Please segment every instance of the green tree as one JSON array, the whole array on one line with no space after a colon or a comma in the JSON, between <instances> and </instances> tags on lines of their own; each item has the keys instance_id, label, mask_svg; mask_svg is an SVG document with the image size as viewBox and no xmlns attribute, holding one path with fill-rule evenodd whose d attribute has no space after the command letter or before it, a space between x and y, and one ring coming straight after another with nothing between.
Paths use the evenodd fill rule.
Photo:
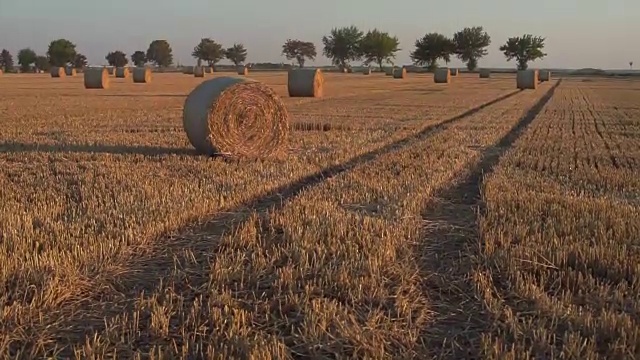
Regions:
<instances>
[{"instance_id":1,"label":"green tree","mask_svg":"<svg viewBox=\"0 0 640 360\"><path fill-rule=\"evenodd\" d=\"M323 36L322 41L324 45L323 53L326 57L331 59L333 64L338 66L341 69L347 68L350 61L355 61L361 59L362 55L359 48L360 42L363 36L363 32L359 30L356 26L348 26L350 27L336 28L332 29L329 36Z\"/></svg>"},{"instance_id":2,"label":"green tree","mask_svg":"<svg viewBox=\"0 0 640 360\"><path fill-rule=\"evenodd\" d=\"M173 61L172 49L170 45L167 40L153 40L150 44L148 49L146 53L146 60L154 63L158 66L162 67L166 67L172 65Z\"/></svg>"},{"instance_id":3,"label":"green tree","mask_svg":"<svg viewBox=\"0 0 640 360\"><path fill-rule=\"evenodd\" d=\"M76 57L76 45L68 40L64 39L59 39L52 41L49 45L47 53L48 58L51 65L60 67L64 67L70 64L73 64Z\"/></svg>"},{"instance_id":4,"label":"green tree","mask_svg":"<svg viewBox=\"0 0 640 360\"><path fill-rule=\"evenodd\" d=\"M455 53L458 58L467 64L467 67L471 72L477 68L479 59L488 54L486 49L491 43L490 37L484 30L482 26L476 26L474 27L468 27L454 34L453 39L455 46Z\"/></svg>"},{"instance_id":5,"label":"green tree","mask_svg":"<svg viewBox=\"0 0 640 360\"><path fill-rule=\"evenodd\" d=\"M73 67L77 69L81 69L87 66L88 62L86 56L80 53L77 53L73 61Z\"/></svg>"},{"instance_id":6,"label":"green tree","mask_svg":"<svg viewBox=\"0 0 640 360\"><path fill-rule=\"evenodd\" d=\"M389 62L395 58L395 53L399 51L399 41L397 37L391 36L386 32L382 32L376 29L374 29L367 32L367 33L361 40L359 46L360 51L365 60L365 65L369 65L371 62L378 64L381 71L383 62Z\"/></svg>"},{"instance_id":7,"label":"green tree","mask_svg":"<svg viewBox=\"0 0 640 360\"><path fill-rule=\"evenodd\" d=\"M105 58L110 66L119 67L123 67L127 65L128 64L128 60L125 53L119 50L115 50L117 51L109 52Z\"/></svg>"},{"instance_id":8,"label":"green tree","mask_svg":"<svg viewBox=\"0 0 640 360\"><path fill-rule=\"evenodd\" d=\"M306 59L314 60L317 55L315 44L311 42L307 42L296 39L294 40L288 38L282 47L282 54L289 60L295 59L298 63L299 67L304 67Z\"/></svg>"},{"instance_id":9,"label":"green tree","mask_svg":"<svg viewBox=\"0 0 640 360\"><path fill-rule=\"evenodd\" d=\"M8 72L13 71L14 65L13 57L9 51L5 49L3 49L0 53L0 69L3 69Z\"/></svg>"},{"instance_id":10,"label":"green tree","mask_svg":"<svg viewBox=\"0 0 640 360\"><path fill-rule=\"evenodd\" d=\"M510 37L505 44L500 47L500 51L502 51L506 57L508 62L509 61L516 58L518 70L527 70L529 62L544 58L547 54L543 52L545 38L531 35L532 34L526 34L520 37Z\"/></svg>"},{"instance_id":11,"label":"green tree","mask_svg":"<svg viewBox=\"0 0 640 360\"><path fill-rule=\"evenodd\" d=\"M36 62L35 61L37 57L37 54L30 48L25 48L20 50L17 57L18 57L18 62L20 65L22 73L23 72L29 72L31 69L31 65Z\"/></svg>"},{"instance_id":12,"label":"green tree","mask_svg":"<svg viewBox=\"0 0 640 360\"><path fill-rule=\"evenodd\" d=\"M438 67L437 62L440 58L441 59L448 63L452 54L454 53L455 47L453 41L442 34L433 32L435 33L428 33L415 41L415 50L411 52L410 56L414 63L422 66L427 65L429 70L433 70Z\"/></svg>"},{"instance_id":13,"label":"green tree","mask_svg":"<svg viewBox=\"0 0 640 360\"><path fill-rule=\"evenodd\" d=\"M245 62L247 57L247 51L243 44L235 44L231 47L226 49L225 54L226 58L232 62L237 66Z\"/></svg>"},{"instance_id":14,"label":"green tree","mask_svg":"<svg viewBox=\"0 0 640 360\"><path fill-rule=\"evenodd\" d=\"M133 64L137 67L143 67L147 61L146 55L144 51L139 50L134 52L131 56L131 60Z\"/></svg>"},{"instance_id":15,"label":"green tree","mask_svg":"<svg viewBox=\"0 0 640 360\"><path fill-rule=\"evenodd\" d=\"M40 70L45 71L49 71L51 67L51 66L47 57L45 56L37 56L34 62L36 67Z\"/></svg>"},{"instance_id":16,"label":"green tree","mask_svg":"<svg viewBox=\"0 0 640 360\"><path fill-rule=\"evenodd\" d=\"M225 50L222 45L210 38L202 38L199 44L195 46L192 55L196 59L207 62L209 66L215 68L215 64L216 64L225 57Z\"/></svg>"}]
</instances>

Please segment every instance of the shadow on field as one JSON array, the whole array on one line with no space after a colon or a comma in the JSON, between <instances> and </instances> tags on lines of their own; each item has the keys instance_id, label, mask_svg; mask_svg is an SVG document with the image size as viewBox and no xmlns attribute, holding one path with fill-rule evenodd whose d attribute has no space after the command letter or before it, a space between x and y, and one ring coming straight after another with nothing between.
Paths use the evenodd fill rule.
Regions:
<instances>
[{"instance_id":1,"label":"shadow on field","mask_svg":"<svg viewBox=\"0 0 640 360\"><path fill-rule=\"evenodd\" d=\"M522 134L526 128L536 117L551 98L562 80L555 83L539 101L528 110L513 128L492 147L483 152L478 163L458 176L458 180L453 187L449 187L434 195L435 200L426 207L423 213L423 218L425 223L424 240L419 250L422 255L422 268L425 290L429 294L435 314L434 323L425 328L422 339L429 349L434 349L433 358L480 358L480 337L490 329L491 321L486 313L473 279L474 261L481 247L477 226L477 214L481 204L480 184L485 173L492 171L502 156Z\"/></svg>"},{"instance_id":2,"label":"shadow on field","mask_svg":"<svg viewBox=\"0 0 640 360\"><path fill-rule=\"evenodd\" d=\"M132 154L148 156L183 155L196 155L196 151L191 149L148 146L101 145L100 144L92 145L68 144L51 145L47 144L12 142L0 143L0 153L26 153L30 152L37 153L75 153L98 154L114 154L121 155Z\"/></svg>"},{"instance_id":3,"label":"shadow on field","mask_svg":"<svg viewBox=\"0 0 640 360\"><path fill-rule=\"evenodd\" d=\"M190 233L195 235L181 237L165 236L155 242L152 256L137 256L133 262L123 265L127 270L126 275L113 279L108 285L113 291L96 293L61 323L57 332L60 340L58 347L73 345L82 347L88 330L104 332L106 319L134 311L134 306L141 293L149 294L158 288L177 266L181 272L189 275L183 282L172 284L186 305L193 303L194 299L203 298L200 302L206 304L211 259L219 250L221 236L248 219L254 212L261 216L267 216L266 212L270 210L278 211L304 191L340 174L368 163L383 155L413 144L443 131L451 124L466 118L487 107L519 94L521 90L516 90L434 125L430 125L412 135L350 159L340 164L334 165L263 194L217 214L201 225L184 227L172 233ZM139 321L140 327L137 331L143 334L148 333L149 313L144 313ZM148 351L153 344L146 343L137 345L137 350ZM61 355L72 354L70 349L66 348Z\"/></svg>"}]
</instances>

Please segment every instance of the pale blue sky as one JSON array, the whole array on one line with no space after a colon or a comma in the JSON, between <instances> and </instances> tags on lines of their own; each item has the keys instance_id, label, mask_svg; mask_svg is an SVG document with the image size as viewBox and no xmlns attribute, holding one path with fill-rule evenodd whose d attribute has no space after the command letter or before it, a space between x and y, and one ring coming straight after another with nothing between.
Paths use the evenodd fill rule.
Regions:
<instances>
[{"instance_id":1,"label":"pale blue sky","mask_svg":"<svg viewBox=\"0 0 640 360\"><path fill-rule=\"evenodd\" d=\"M417 0L324 0L320 1L282 0L209 1L205 0L113 0L103 1L76 0L0 0L0 48L7 48L15 55L20 48L30 47L39 53L45 53L48 43L55 38L67 38L77 44L77 50L85 54L92 65L105 63L104 56L110 51L119 49L129 54L136 50L145 50L153 39L167 39L173 48L174 59L183 63L193 63L190 53L201 37L211 37L227 46L235 42L242 42L248 48L248 62L273 61L288 61L280 55L281 45L287 38L297 38L315 43L320 54L322 47L321 38L333 27L355 24L364 30L377 27L399 37L402 50L397 56L396 64L409 64L414 40L428 32L436 31L449 35L466 26L483 25L492 37L489 55L480 61L480 66L495 67L516 67L512 60L509 64L497 49L508 37L528 33L547 37L547 59L534 63L536 67L570 68L593 67L612 69L628 69L628 61L635 61L635 68L640 68L640 43L636 40L640 30L640 0L451 0L439 1ZM602 50L595 53L588 51L594 42ZM314 64L329 64L325 58L319 57ZM456 59L451 65L459 66Z\"/></svg>"}]
</instances>

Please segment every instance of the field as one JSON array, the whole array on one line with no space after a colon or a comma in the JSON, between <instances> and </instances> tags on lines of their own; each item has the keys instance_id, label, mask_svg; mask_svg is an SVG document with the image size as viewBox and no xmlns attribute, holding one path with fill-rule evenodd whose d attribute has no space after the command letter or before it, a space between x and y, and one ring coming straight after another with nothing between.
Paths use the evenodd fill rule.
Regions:
<instances>
[{"instance_id":1,"label":"field","mask_svg":"<svg viewBox=\"0 0 640 360\"><path fill-rule=\"evenodd\" d=\"M434 84L429 74L410 74L406 80L395 80L380 74L326 74L325 98L288 98L285 72L256 73L249 76L274 87L290 111L293 129L287 159L235 162L195 155L182 128L182 106L187 95L202 79L180 74L154 74L153 83L143 85L113 78L110 90L84 90L81 78L52 79L47 75L4 75L0 81L0 358L240 358L262 359L325 358L534 358L629 359L640 356L640 80L573 78L542 83L537 90L517 91L513 74L495 75L490 80L464 73L448 85Z\"/></svg>"}]
</instances>

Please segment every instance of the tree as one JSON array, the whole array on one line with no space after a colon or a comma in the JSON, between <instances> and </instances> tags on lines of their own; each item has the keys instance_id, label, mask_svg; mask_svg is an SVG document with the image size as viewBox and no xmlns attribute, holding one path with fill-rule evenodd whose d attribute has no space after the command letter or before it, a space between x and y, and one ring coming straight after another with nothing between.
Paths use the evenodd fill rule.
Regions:
<instances>
[{"instance_id":1,"label":"tree","mask_svg":"<svg viewBox=\"0 0 640 360\"><path fill-rule=\"evenodd\" d=\"M128 64L128 60L125 53L119 50L115 50L117 51L109 52L105 58L110 66L119 67L123 67L127 65Z\"/></svg>"},{"instance_id":2,"label":"tree","mask_svg":"<svg viewBox=\"0 0 640 360\"><path fill-rule=\"evenodd\" d=\"M518 70L526 70L529 62L544 58L547 54L543 52L545 38L531 35L532 34L526 34L520 37L510 37L505 44L500 47L500 51L502 51L506 57L508 62L509 61L516 58Z\"/></svg>"},{"instance_id":3,"label":"tree","mask_svg":"<svg viewBox=\"0 0 640 360\"><path fill-rule=\"evenodd\" d=\"M247 51L243 45L244 44L234 44L234 45L226 50L225 53L226 58L232 62L237 66L246 61Z\"/></svg>"},{"instance_id":4,"label":"tree","mask_svg":"<svg viewBox=\"0 0 640 360\"><path fill-rule=\"evenodd\" d=\"M143 67L147 61L146 55L144 51L139 50L134 52L131 56L131 60L133 64L137 67Z\"/></svg>"},{"instance_id":5,"label":"tree","mask_svg":"<svg viewBox=\"0 0 640 360\"><path fill-rule=\"evenodd\" d=\"M76 45L68 40L64 39L58 39L51 42L48 48L47 54L49 61L51 65L60 67L64 67L70 64L73 64L76 57Z\"/></svg>"},{"instance_id":6,"label":"tree","mask_svg":"<svg viewBox=\"0 0 640 360\"><path fill-rule=\"evenodd\" d=\"M8 50L4 49L0 52L0 69L3 69L8 72L8 71L12 71L14 67L14 63L13 58L11 54Z\"/></svg>"},{"instance_id":7,"label":"tree","mask_svg":"<svg viewBox=\"0 0 640 360\"><path fill-rule=\"evenodd\" d=\"M468 70L472 71L477 68L479 59L488 54L486 49L491 43L490 37L484 30L482 26L477 26L473 27L468 27L454 34L453 39L455 46L455 53L458 58L467 64Z\"/></svg>"},{"instance_id":8,"label":"tree","mask_svg":"<svg viewBox=\"0 0 640 360\"><path fill-rule=\"evenodd\" d=\"M397 37L392 37L386 32L382 32L376 29L374 29L367 32L367 33L361 40L359 46L360 51L365 60L365 66L372 62L377 63L381 71L383 62L388 62L395 58L395 53L401 49L398 48L399 44L399 41Z\"/></svg>"},{"instance_id":9,"label":"tree","mask_svg":"<svg viewBox=\"0 0 640 360\"><path fill-rule=\"evenodd\" d=\"M314 60L317 55L316 49L315 45L311 42L307 42L298 40L287 39L282 48L282 54L289 60L296 59L300 68L304 67L305 59Z\"/></svg>"},{"instance_id":10,"label":"tree","mask_svg":"<svg viewBox=\"0 0 640 360\"><path fill-rule=\"evenodd\" d=\"M359 48L360 42L364 33L354 26L348 26L350 27L336 28L332 29L329 36L323 36L322 41L324 45L323 54L327 57L331 59L333 64L338 66L341 69L348 67L349 62L358 60L362 58L362 56Z\"/></svg>"},{"instance_id":11,"label":"tree","mask_svg":"<svg viewBox=\"0 0 640 360\"><path fill-rule=\"evenodd\" d=\"M440 58L441 59L448 63L450 60L450 56L454 53L455 45L452 40L442 34L433 32L435 33L428 33L415 41L415 50L411 52L410 56L414 63L422 66L427 65L429 70L433 70L438 67L437 62Z\"/></svg>"},{"instance_id":12,"label":"tree","mask_svg":"<svg viewBox=\"0 0 640 360\"><path fill-rule=\"evenodd\" d=\"M86 56L80 53L77 53L73 61L73 67L77 69L81 69L87 66L88 62Z\"/></svg>"},{"instance_id":13,"label":"tree","mask_svg":"<svg viewBox=\"0 0 640 360\"><path fill-rule=\"evenodd\" d=\"M222 45L217 43L213 39L209 38L202 38L200 42L194 49L192 53L193 57L202 61L206 61L210 66L215 68L215 64L225 57L225 51ZM245 55L246 57L246 50Z\"/></svg>"},{"instance_id":14,"label":"tree","mask_svg":"<svg viewBox=\"0 0 640 360\"><path fill-rule=\"evenodd\" d=\"M23 72L28 72L31 70L31 66L35 61L37 56L35 52L30 48L25 48L20 50L17 57L18 57L18 62L20 65L22 73Z\"/></svg>"},{"instance_id":15,"label":"tree","mask_svg":"<svg viewBox=\"0 0 640 360\"><path fill-rule=\"evenodd\" d=\"M148 49L146 53L146 60L154 63L158 66L162 67L166 67L172 65L173 61L172 49L167 40L153 40L150 44Z\"/></svg>"},{"instance_id":16,"label":"tree","mask_svg":"<svg viewBox=\"0 0 640 360\"><path fill-rule=\"evenodd\" d=\"M51 66L47 57L45 56L37 56L34 62L36 67L40 70L45 71L49 71Z\"/></svg>"}]
</instances>

